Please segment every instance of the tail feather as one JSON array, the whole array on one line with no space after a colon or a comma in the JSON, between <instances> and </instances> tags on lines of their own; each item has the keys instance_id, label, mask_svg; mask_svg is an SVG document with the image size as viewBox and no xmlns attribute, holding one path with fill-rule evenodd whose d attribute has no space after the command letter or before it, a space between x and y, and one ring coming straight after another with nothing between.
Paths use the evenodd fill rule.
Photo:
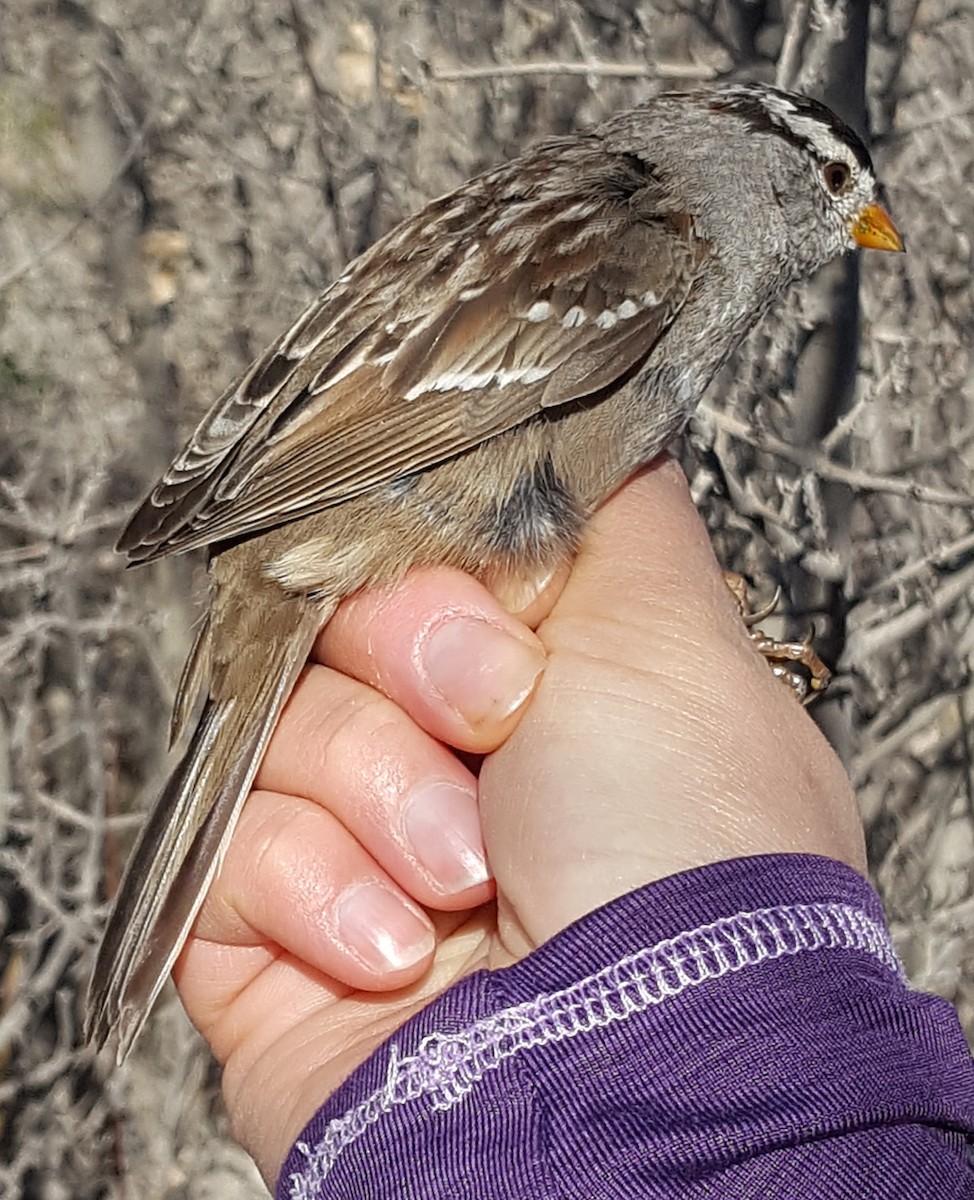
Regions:
<instances>
[{"instance_id":1,"label":"tail feather","mask_svg":"<svg viewBox=\"0 0 974 1200\"><path fill-rule=\"evenodd\" d=\"M169 735L169 747L170 751L180 740L188 725L199 696L204 692L210 669L211 631L211 619L208 611L200 622L178 684L170 720Z\"/></svg>"},{"instance_id":2,"label":"tail feather","mask_svg":"<svg viewBox=\"0 0 974 1200\"><path fill-rule=\"evenodd\" d=\"M274 726L302 668L324 614L305 608L286 638L271 642L266 649L266 665L255 682L256 694L206 702L190 744L154 806L128 862L99 950L87 993L85 1037L99 1048L113 1036L117 1038L117 1060L121 1063L136 1038L189 933L224 854Z\"/></svg>"}]
</instances>

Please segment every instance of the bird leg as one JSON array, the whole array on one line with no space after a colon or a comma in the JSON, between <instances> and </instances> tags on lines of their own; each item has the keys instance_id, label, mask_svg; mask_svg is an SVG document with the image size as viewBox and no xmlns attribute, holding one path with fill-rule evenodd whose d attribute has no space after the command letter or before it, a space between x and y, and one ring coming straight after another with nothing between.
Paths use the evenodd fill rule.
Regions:
<instances>
[{"instance_id":1,"label":"bird leg","mask_svg":"<svg viewBox=\"0 0 974 1200\"><path fill-rule=\"evenodd\" d=\"M759 610L752 610L746 581L738 573L725 572L724 577L751 640L760 654L767 660L774 675L789 687L796 699L806 705L827 688L832 674L812 647L813 627L801 641L780 641L770 637L755 626L774 611L780 599L780 588L769 603Z\"/></svg>"}]
</instances>

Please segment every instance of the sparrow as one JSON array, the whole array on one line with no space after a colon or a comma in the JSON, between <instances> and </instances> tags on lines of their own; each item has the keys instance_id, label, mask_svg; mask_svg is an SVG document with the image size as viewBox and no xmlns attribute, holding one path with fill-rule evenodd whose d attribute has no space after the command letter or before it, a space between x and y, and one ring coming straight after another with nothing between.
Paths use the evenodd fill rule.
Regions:
<instances>
[{"instance_id":1,"label":"sparrow","mask_svg":"<svg viewBox=\"0 0 974 1200\"><path fill-rule=\"evenodd\" d=\"M816 100L752 83L661 95L584 133L545 140L521 156L470 180L398 225L353 262L221 396L126 526L117 546L136 564L199 548L208 554L210 599L176 693L170 741L179 741L202 699L194 730L131 855L99 949L87 998L86 1035L97 1047L114 1038L119 1061L127 1054L193 925L228 843L273 729L319 631L345 596L368 586L392 583L417 564L447 564L485 579L541 575L572 557L591 512L682 430L717 370L766 310L790 285L857 246L899 252L904 244L881 200L871 157L859 136Z\"/></svg>"}]
</instances>

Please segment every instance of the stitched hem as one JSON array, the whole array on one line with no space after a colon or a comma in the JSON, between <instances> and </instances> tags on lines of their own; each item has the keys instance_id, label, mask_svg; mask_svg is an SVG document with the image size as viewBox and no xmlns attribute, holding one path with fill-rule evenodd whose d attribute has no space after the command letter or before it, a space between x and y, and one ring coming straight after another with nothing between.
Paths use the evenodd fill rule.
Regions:
<instances>
[{"instance_id":1,"label":"stitched hem","mask_svg":"<svg viewBox=\"0 0 974 1200\"><path fill-rule=\"evenodd\" d=\"M690 988L791 955L824 950L864 951L903 979L903 971L885 927L858 908L846 904L822 903L777 906L738 914L689 930L634 953L569 986L481 1018L459 1033L426 1035L414 1054L403 1057L395 1041L389 1045L385 1084L343 1115L330 1121L321 1139L313 1145L298 1141L294 1149L305 1162L300 1174L291 1174L286 1188L290 1200L314 1200L339 1155L395 1108L425 1099L433 1110L446 1111L464 1099L486 1074L522 1052L594 1031L677 997Z\"/></svg>"}]
</instances>

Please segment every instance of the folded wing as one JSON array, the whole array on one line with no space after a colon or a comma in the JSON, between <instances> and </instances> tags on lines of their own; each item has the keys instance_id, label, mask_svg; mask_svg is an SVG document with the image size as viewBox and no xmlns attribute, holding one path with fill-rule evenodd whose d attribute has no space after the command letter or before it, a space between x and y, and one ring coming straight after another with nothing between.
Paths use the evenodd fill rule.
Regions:
<instances>
[{"instance_id":1,"label":"folded wing","mask_svg":"<svg viewBox=\"0 0 974 1200\"><path fill-rule=\"evenodd\" d=\"M687 221L660 217L660 183L651 167L625 154L609 157L595 138L580 162L578 143L552 142L435 202L374 245L283 334L219 400L126 528L118 545L137 561L255 534L437 464L559 405L613 390L644 361L686 300L706 250ZM574 198L554 208L553 196Z\"/></svg>"}]
</instances>

